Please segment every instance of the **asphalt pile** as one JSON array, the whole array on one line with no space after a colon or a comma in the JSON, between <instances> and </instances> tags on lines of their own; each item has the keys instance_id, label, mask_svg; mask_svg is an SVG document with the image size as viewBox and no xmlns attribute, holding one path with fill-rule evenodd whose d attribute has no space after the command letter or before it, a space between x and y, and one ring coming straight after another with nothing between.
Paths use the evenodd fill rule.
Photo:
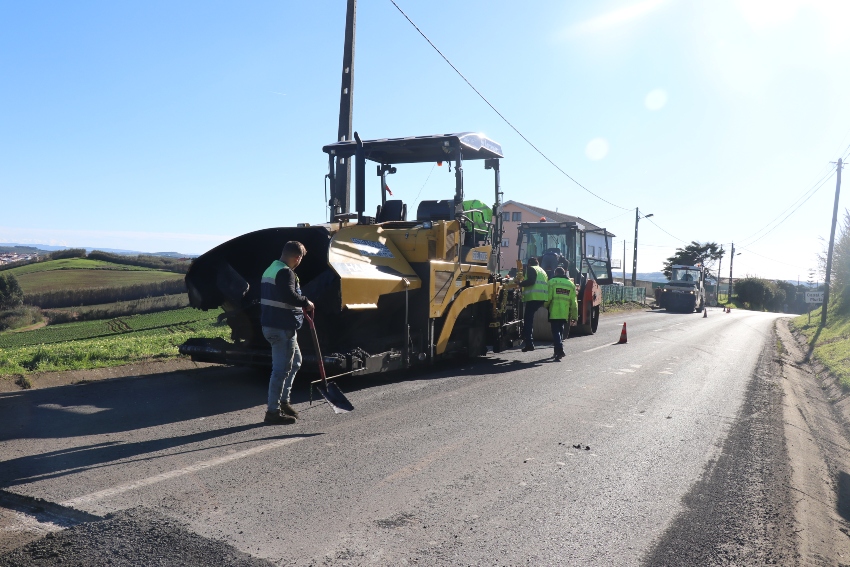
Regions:
<instances>
[{"instance_id":1,"label":"asphalt pile","mask_svg":"<svg viewBox=\"0 0 850 567\"><path fill-rule=\"evenodd\" d=\"M143 508L134 508L111 515L100 521L83 523L61 532L51 533L39 540L0 556L0 567L76 566L87 567L96 565L115 567L145 566L160 567L173 566L198 567L211 565L233 567L270 567L272 563L252 557L225 543L205 538L190 532L182 525L153 511Z\"/></svg>"}]
</instances>

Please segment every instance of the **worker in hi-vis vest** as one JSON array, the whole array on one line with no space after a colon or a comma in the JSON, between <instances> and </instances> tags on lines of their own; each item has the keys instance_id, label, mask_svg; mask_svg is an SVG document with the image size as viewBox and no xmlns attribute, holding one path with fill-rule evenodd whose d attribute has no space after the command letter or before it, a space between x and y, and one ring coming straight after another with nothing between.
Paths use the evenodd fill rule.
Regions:
<instances>
[{"instance_id":1,"label":"worker in hi-vis vest","mask_svg":"<svg viewBox=\"0 0 850 567\"><path fill-rule=\"evenodd\" d=\"M560 266L554 270L554 277L548 281L547 299L544 305L549 311L549 320L553 337L554 349L554 356L557 362L565 356L562 340L569 335L569 327L575 325L578 317L578 308L575 284L566 276L566 269Z\"/></svg>"},{"instance_id":2,"label":"worker in hi-vis vest","mask_svg":"<svg viewBox=\"0 0 850 567\"><path fill-rule=\"evenodd\" d=\"M535 313L547 299L548 290L547 286L548 278L544 270L540 268L537 258L530 257L525 270L525 278L517 284L522 288L522 300L524 304L524 313L523 334L524 344L522 352L534 351L533 334L533 322Z\"/></svg>"},{"instance_id":3,"label":"worker in hi-vis vest","mask_svg":"<svg viewBox=\"0 0 850 567\"><path fill-rule=\"evenodd\" d=\"M290 403L290 394L294 378L302 363L302 358L297 339L297 331L303 323L303 311L313 311L314 304L302 294L299 278L294 270L299 266L306 253L305 247L299 241L289 241L284 245L280 259L273 262L262 275L260 291L261 322L263 335L271 346L272 358L272 370L269 383L267 411L263 422L267 424L294 424L299 415Z\"/></svg>"}]
</instances>

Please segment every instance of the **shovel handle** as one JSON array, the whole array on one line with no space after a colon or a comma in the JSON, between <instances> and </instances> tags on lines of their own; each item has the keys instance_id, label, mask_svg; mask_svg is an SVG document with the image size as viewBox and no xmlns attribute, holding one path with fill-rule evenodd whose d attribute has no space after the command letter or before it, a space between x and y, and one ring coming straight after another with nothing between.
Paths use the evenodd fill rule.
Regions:
<instances>
[{"instance_id":1,"label":"shovel handle","mask_svg":"<svg viewBox=\"0 0 850 567\"><path fill-rule=\"evenodd\" d=\"M314 322L312 317L305 311L303 315L307 321L310 328L315 352L316 354L321 380L325 386L327 382L324 366Z\"/></svg>"}]
</instances>

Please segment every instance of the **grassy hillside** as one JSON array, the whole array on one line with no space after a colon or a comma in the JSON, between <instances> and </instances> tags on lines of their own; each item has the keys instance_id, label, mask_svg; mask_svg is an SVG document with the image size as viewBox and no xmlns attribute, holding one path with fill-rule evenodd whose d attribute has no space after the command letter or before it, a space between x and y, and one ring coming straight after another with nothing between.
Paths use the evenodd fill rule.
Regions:
<instances>
[{"instance_id":1,"label":"grassy hillside","mask_svg":"<svg viewBox=\"0 0 850 567\"><path fill-rule=\"evenodd\" d=\"M838 377L844 389L850 389L850 315L843 315L838 313L837 309L830 309L827 313L827 326L820 329L821 309L819 308L811 313L811 326L807 323L809 315L802 315L792 320L792 325L802 332L807 338L812 357L823 365L833 374Z\"/></svg>"},{"instance_id":2,"label":"grassy hillside","mask_svg":"<svg viewBox=\"0 0 850 567\"><path fill-rule=\"evenodd\" d=\"M128 286L138 284L143 284L182 279L183 274L134 266L115 264L109 262L79 258L52 260L13 268L8 272L14 275L25 294L42 293L55 290L69 290Z\"/></svg>"}]
</instances>

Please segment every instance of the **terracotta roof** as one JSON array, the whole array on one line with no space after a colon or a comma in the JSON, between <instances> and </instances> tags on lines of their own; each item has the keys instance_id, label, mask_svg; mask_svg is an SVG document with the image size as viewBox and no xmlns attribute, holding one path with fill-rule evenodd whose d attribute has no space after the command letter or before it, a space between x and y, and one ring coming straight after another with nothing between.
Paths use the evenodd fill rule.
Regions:
<instances>
[{"instance_id":1,"label":"terracotta roof","mask_svg":"<svg viewBox=\"0 0 850 567\"><path fill-rule=\"evenodd\" d=\"M510 200L503 204L505 205L512 204L522 208L540 217L545 217L547 221L560 222L576 222L584 225L587 230L597 230L602 228L580 217L575 216L545 209L535 206ZM617 236L609 232L608 236L612 237Z\"/></svg>"}]
</instances>

